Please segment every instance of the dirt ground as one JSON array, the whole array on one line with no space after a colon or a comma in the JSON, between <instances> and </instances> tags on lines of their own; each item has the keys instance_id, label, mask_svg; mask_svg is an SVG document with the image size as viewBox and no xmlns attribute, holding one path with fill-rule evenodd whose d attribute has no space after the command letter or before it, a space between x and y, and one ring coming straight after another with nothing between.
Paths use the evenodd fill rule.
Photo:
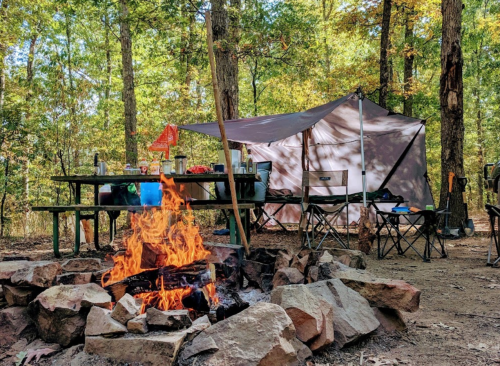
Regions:
<instances>
[{"instance_id":1,"label":"dirt ground","mask_svg":"<svg viewBox=\"0 0 500 366\"><path fill-rule=\"evenodd\" d=\"M341 350L336 350L332 347L315 355L309 365L489 365L500 364L500 345L498 338L500 331L500 269L486 266L487 251L489 243L487 222L484 217L475 219L477 231L475 237L446 241L447 258L443 259L434 256L430 263L425 263L414 254L408 253L404 257L392 252L384 259L378 260L375 252L369 256L367 270L380 277L405 280L422 291L420 310L414 313L403 313L408 326L407 331L389 336L369 336L357 344ZM42 237L35 240L23 241L0 241L0 256L11 254L21 255L26 254L42 259L52 258L50 237ZM267 230L252 237L252 246L299 248L296 231L286 233L276 230ZM98 256L103 257L122 246L119 237L112 246L107 246L105 251L96 252L86 245L82 249L82 256ZM201 230L206 242L227 242L228 238L212 235L213 228ZM70 254L70 240L61 243L64 252ZM355 247L357 241L351 240L351 247ZM105 242L106 234L101 238Z\"/></svg>"}]
</instances>

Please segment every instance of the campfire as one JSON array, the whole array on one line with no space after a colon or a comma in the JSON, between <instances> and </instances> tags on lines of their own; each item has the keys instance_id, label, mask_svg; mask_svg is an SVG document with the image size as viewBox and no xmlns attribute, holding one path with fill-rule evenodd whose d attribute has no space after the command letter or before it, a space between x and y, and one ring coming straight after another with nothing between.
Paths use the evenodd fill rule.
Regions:
<instances>
[{"instance_id":1,"label":"campfire","mask_svg":"<svg viewBox=\"0 0 500 366\"><path fill-rule=\"evenodd\" d=\"M204 246L193 212L171 178L167 179L162 174L163 192L161 209L144 210L141 214L136 213L132 217L132 235L125 240L126 250L124 254L113 257L114 267L102 276L102 284L113 296L116 302L127 293L143 300L141 314L151 307L163 310L175 310L193 308L198 311L207 311L218 303L215 284L215 268L205 259L211 254Z\"/></svg>"}]
</instances>

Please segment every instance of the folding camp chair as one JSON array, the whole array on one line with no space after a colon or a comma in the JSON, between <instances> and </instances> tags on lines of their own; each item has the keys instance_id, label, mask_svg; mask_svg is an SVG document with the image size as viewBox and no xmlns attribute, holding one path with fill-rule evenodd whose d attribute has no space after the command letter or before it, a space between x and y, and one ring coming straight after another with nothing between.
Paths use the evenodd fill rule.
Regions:
<instances>
[{"instance_id":1,"label":"folding camp chair","mask_svg":"<svg viewBox=\"0 0 500 366\"><path fill-rule=\"evenodd\" d=\"M489 216L491 235L490 242L487 259L487 265L492 266L497 266L500 261L500 205L495 206L487 204L485 207ZM494 245L496 253L495 257L492 259L493 251L493 245Z\"/></svg>"},{"instance_id":2,"label":"folding camp chair","mask_svg":"<svg viewBox=\"0 0 500 366\"><path fill-rule=\"evenodd\" d=\"M300 224L303 230L302 245L310 248L314 246L315 238L319 236L321 237L316 249L320 248L325 239L330 235L344 248L349 248L349 228L347 224L347 244L342 238L337 230L333 227L341 213L348 205L348 170L340 171L304 171L302 179L302 195L301 206L302 212ZM320 201L317 203L308 203L304 196L304 192L307 187L345 187L346 198L345 202L331 205L321 205ZM347 222L349 222L348 211L346 209L347 217ZM323 230L327 231L323 234Z\"/></svg>"}]
</instances>

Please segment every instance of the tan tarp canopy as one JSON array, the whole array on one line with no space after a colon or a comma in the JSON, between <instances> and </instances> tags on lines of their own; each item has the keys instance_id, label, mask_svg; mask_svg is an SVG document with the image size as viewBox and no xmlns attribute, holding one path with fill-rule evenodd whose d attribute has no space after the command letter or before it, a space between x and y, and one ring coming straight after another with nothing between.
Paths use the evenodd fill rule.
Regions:
<instances>
[{"instance_id":1,"label":"tan tarp canopy","mask_svg":"<svg viewBox=\"0 0 500 366\"><path fill-rule=\"evenodd\" d=\"M245 143L251 148L255 161L273 161L271 188L289 188L296 194L300 194L302 171L301 161L302 147L302 131L312 127L312 134L309 144L310 170L349 170L349 193L362 192L360 141L360 132L358 100L354 93L337 100L303 112L225 121L227 135L229 140ZM422 208L433 203L429 187L426 180L425 124L420 120L392 113L365 98L363 104L364 143L367 181L367 191L374 191L383 188L389 188L393 194L402 196L409 201L408 205ZM220 137L217 123L207 123L179 127L185 129ZM283 222L298 222L300 208L290 205L279 213L278 219ZM339 194L336 190L312 189L310 195L323 194ZM350 205L350 217L356 220L359 215L359 205Z\"/></svg>"}]
</instances>

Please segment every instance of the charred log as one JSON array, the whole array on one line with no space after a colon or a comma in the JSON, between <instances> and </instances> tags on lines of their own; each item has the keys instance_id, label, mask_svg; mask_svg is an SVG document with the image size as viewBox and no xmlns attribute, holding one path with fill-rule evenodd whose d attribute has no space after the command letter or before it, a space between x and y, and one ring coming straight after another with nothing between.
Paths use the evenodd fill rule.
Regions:
<instances>
[{"instance_id":1,"label":"charred log","mask_svg":"<svg viewBox=\"0 0 500 366\"><path fill-rule=\"evenodd\" d=\"M120 281L103 288L108 291L112 297L113 301L117 301L127 293L133 295L162 290L170 290L188 287L197 288L201 288L215 281L215 270L213 265L209 264L204 260L200 260L180 267L172 266L166 266L158 269L148 270L126 278Z\"/></svg>"}]
</instances>

